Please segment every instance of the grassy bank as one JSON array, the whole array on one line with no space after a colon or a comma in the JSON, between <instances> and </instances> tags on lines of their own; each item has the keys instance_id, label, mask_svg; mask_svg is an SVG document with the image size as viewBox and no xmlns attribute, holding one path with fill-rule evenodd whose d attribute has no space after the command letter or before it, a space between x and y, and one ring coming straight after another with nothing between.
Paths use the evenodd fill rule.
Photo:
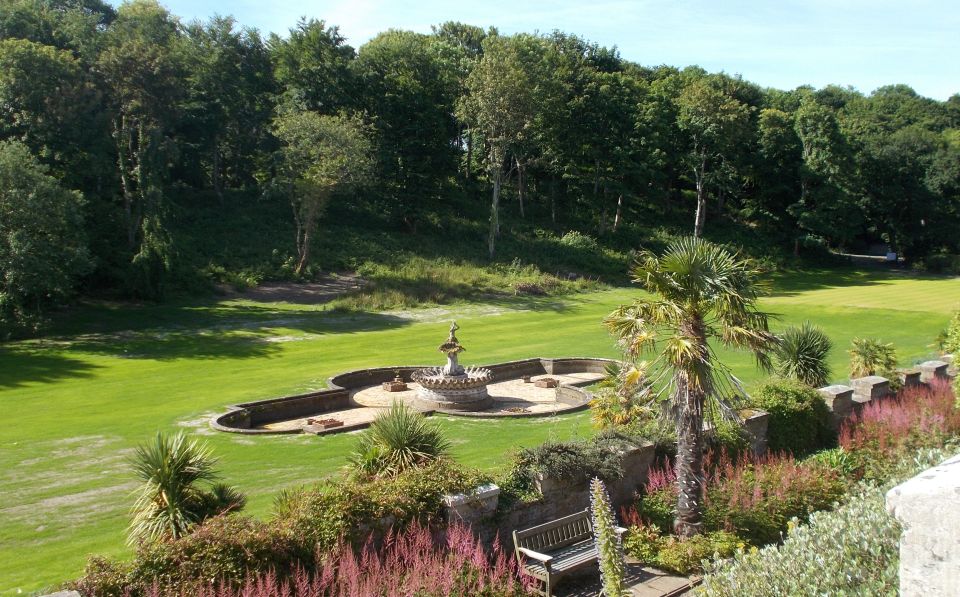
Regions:
<instances>
[{"instance_id":1,"label":"grassy bank","mask_svg":"<svg viewBox=\"0 0 960 597\"><path fill-rule=\"evenodd\" d=\"M349 435L321 438L302 436L251 438L211 432L207 419L228 404L320 388L329 375L366 366L440 362L435 347L444 337L449 319L458 319L466 363L485 363L532 356L616 356L599 322L614 306L635 296L635 290L616 289L555 297L503 296L459 306L380 313L345 312L327 307L241 301L173 304L159 306L87 305L62 317L48 339L0 345L0 397L5 415L0 440L0 595L11 595L48 586L78 573L90 553L125 554L124 534L133 486L126 462L132 447L157 431L183 429L208 441L220 458L225 479L250 495L249 511L262 516L269 511L272 497L280 488L312 481L338 471L354 439ZM846 349L853 336L875 336L896 344L903 365L931 354L928 347L960 300L960 279L910 277L897 274L845 270L783 275L763 305L780 315L776 327L809 319L825 328L836 346L831 358L835 380L845 377ZM510 421L477 421L437 417L455 444L454 455L464 463L489 469L502 465L509 449L591 433L587 413L552 418ZM760 379L748 355L720 353L746 381Z\"/></svg>"}]
</instances>

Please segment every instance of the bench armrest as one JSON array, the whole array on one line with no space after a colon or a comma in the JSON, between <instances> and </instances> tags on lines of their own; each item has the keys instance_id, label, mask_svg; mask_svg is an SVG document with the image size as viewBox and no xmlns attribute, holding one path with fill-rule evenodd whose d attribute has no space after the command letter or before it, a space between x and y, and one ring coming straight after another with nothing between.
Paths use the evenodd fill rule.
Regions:
<instances>
[{"instance_id":1,"label":"bench armrest","mask_svg":"<svg viewBox=\"0 0 960 597\"><path fill-rule=\"evenodd\" d=\"M614 526L614 530L617 536L620 537L625 533L626 533L628 529L623 527L616 526L615 528Z\"/></svg>"},{"instance_id":2,"label":"bench armrest","mask_svg":"<svg viewBox=\"0 0 960 597\"><path fill-rule=\"evenodd\" d=\"M536 560L540 562L547 568L549 568L550 564L554 558L551 556L549 556L526 548L520 547L516 549L520 553L528 557Z\"/></svg>"}]
</instances>

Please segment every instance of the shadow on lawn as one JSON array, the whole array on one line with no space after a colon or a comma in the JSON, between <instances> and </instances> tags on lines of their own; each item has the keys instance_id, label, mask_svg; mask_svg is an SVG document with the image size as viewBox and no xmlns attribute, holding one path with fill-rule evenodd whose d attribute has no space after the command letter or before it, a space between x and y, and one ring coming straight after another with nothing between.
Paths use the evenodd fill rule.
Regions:
<instances>
[{"instance_id":1,"label":"shadow on lawn","mask_svg":"<svg viewBox=\"0 0 960 597\"><path fill-rule=\"evenodd\" d=\"M895 280L910 280L908 281L946 279L949 277L921 274L893 268L882 269L833 268L801 271L793 271L778 273L772 276L772 290L769 296L776 297L785 297L794 296L805 292L833 288L839 288L856 286L861 287L872 286Z\"/></svg>"},{"instance_id":2,"label":"shadow on lawn","mask_svg":"<svg viewBox=\"0 0 960 597\"><path fill-rule=\"evenodd\" d=\"M52 353L44 349L22 348L8 348L0 347L0 388L13 388L20 387L29 383L49 383L62 379L91 377L91 372L97 366L79 360Z\"/></svg>"},{"instance_id":3,"label":"shadow on lawn","mask_svg":"<svg viewBox=\"0 0 960 597\"><path fill-rule=\"evenodd\" d=\"M411 324L410 320L389 315L368 313L343 313L315 310L280 310L266 306L243 304L215 304L173 307L167 306L132 308L125 316L108 318L97 323L101 331L62 338L73 350L122 358L166 360L179 359L254 358L268 357L279 351L282 343L330 333L361 332L396 328Z\"/></svg>"}]
</instances>

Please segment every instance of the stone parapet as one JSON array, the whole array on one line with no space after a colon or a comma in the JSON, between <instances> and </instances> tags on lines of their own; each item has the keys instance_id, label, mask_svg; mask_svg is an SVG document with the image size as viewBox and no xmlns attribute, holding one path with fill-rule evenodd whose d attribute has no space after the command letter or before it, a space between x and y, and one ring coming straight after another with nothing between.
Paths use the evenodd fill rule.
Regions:
<instances>
[{"instance_id":1,"label":"stone parapet","mask_svg":"<svg viewBox=\"0 0 960 597\"><path fill-rule=\"evenodd\" d=\"M960 454L941 464L925 471L889 491L886 497L887 510L900 522L903 529L900 542L900 596L905 597L924 597L960 595L960 509L956 508L957 498L960 493Z\"/></svg>"},{"instance_id":2,"label":"stone parapet","mask_svg":"<svg viewBox=\"0 0 960 597\"><path fill-rule=\"evenodd\" d=\"M831 427L834 431L838 431L843 421L852 414L854 390L851 386L837 384L824 387L818 390L831 413Z\"/></svg>"},{"instance_id":3,"label":"stone parapet","mask_svg":"<svg viewBox=\"0 0 960 597\"><path fill-rule=\"evenodd\" d=\"M921 371L921 380L925 383L931 383L937 380L945 380L949 379L948 372L948 363L942 360L932 360L920 364L919 368Z\"/></svg>"},{"instance_id":4,"label":"stone parapet","mask_svg":"<svg viewBox=\"0 0 960 597\"><path fill-rule=\"evenodd\" d=\"M853 402L863 404L889 396L891 392L888 378L874 375L851 380L851 385L853 389Z\"/></svg>"}]
</instances>

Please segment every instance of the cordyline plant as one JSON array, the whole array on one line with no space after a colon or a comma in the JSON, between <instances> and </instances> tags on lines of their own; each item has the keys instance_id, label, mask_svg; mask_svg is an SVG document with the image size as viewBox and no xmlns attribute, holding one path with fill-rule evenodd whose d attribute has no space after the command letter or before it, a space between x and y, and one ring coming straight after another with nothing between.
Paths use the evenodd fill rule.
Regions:
<instances>
[{"instance_id":1,"label":"cordyline plant","mask_svg":"<svg viewBox=\"0 0 960 597\"><path fill-rule=\"evenodd\" d=\"M393 477L408 469L426 465L439 459L447 454L450 444L439 427L428 422L423 415L399 401L394 401L389 409L377 415L367 431L359 436L356 447L350 457L350 464L356 472L367 475Z\"/></svg>"},{"instance_id":2,"label":"cordyline plant","mask_svg":"<svg viewBox=\"0 0 960 597\"><path fill-rule=\"evenodd\" d=\"M626 358L638 364L643 354L652 354L652 360L642 363L651 384L650 400L670 398L678 439L676 463L678 495L674 528L678 535L688 537L701 532L703 509L703 424L707 413L736 419L735 403L744 397L741 384L716 357L709 343L712 338L725 346L751 350L762 367L770 368L769 352L777 345L777 338L768 330L768 315L757 308L757 301L764 288L759 282L760 274L750 263L724 248L699 238L687 238L672 243L661 257L646 251L640 254L632 270L633 280L650 293L632 304L621 306L605 318L604 324L617 339Z\"/></svg>"},{"instance_id":3,"label":"cordyline plant","mask_svg":"<svg viewBox=\"0 0 960 597\"><path fill-rule=\"evenodd\" d=\"M783 377L793 379L814 388L826 385L829 379L830 373L827 357L833 344L822 328L805 321L801 326L790 326L781 333L780 340L775 352L775 363L774 368L777 374Z\"/></svg>"},{"instance_id":4,"label":"cordyline plant","mask_svg":"<svg viewBox=\"0 0 960 597\"><path fill-rule=\"evenodd\" d=\"M591 480L590 493L593 528L598 556L603 592L606 597L621 597L626 591L625 580L625 563L620 542L620 538L617 532L612 507L604 483L596 477Z\"/></svg>"},{"instance_id":5,"label":"cordyline plant","mask_svg":"<svg viewBox=\"0 0 960 597\"><path fill-rule=\"evenodd\" d=\"M129 543L165 538L176 539L186 534L192 526L218 514L242 509L246 502L245 497L233 488L219 483L214 483L217 477L214 467L217 461L206 446L187 439L183 433L170 437L158 433L152 441L138 447L131 461L134 472L142 483L132 510L133 519L129 528ZM206 488L200 487L200 483L211 484Z\"/></svg>"}]
</instances>

